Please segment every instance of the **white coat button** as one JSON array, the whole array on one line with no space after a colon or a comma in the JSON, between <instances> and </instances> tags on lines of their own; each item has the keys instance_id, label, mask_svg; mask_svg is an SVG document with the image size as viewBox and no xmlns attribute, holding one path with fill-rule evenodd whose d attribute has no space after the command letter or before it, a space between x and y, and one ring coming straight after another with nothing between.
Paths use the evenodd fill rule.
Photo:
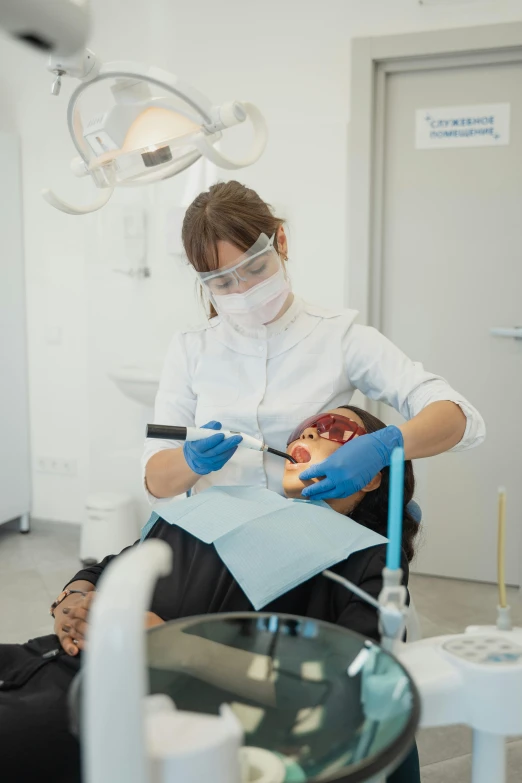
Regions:
<instances>
[{"instance_id":1,"label":"white coat button","mask_svg":"<svg viewBox=\"0 0 522 783\"><path fill-rule=\"evenodd\" d=\"M258 349L259 352L262 352L263 350L263 346L259 346Z\"/></svg>"}]
</instances>

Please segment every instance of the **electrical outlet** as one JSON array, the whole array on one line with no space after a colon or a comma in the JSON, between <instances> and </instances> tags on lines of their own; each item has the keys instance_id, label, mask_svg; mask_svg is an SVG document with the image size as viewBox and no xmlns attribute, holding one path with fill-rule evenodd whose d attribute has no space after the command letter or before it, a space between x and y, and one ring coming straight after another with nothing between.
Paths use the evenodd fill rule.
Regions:
<instances>
[{"instance_id":1,"label":"electrical outlet","mask_svg":"<svg viewBox=\"0 0 522 783\"><path fill-rule=\"evenodd\" d=\"M75 476L77 473L77 468L76 461L72 459L68 459L53 457L39 457L36 461L36 468L38 472L43 473L66 476Z\"/></svg>"},{"instance_id":2,"label":"electrical outlet","mask_svg":"<svg viewBox=\"0 0 522 783\"><path fill-rule=\"evenodd\" d=\"M76 461L71 459L63 459L62 462L63 471L63 475L72 476L77 476L77 468Z\"/></svg>"},{"instance_id":3,"label":"electrical outlet","mask_svg":"<svg viewBox=\"0 0 522 783\"><path fill-rule=\"evenodd\" d=\"M47 465L47 461L44 457L40 457L36 459L36 470L39 472L48 472Z\"/></svg>"}]
</instances>

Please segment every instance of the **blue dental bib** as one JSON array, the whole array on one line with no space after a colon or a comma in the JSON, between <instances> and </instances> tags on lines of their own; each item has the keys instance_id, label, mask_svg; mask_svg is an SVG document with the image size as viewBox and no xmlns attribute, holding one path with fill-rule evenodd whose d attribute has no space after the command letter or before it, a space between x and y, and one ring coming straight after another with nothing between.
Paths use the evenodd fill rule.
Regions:
<instances>
[{"instance_id":1,"label":"blue dental bib","mask_svg":"<svg viewBox=\"0 0 522 783\"><path fill-rule=\"evenodd\" d=\"M265 488L232 486L234 487L212 487L190 498L157 504L141 535L142 542L159 518L181 528L205 543L214 545L220 558L243 590L255 609L259 610L280 596L357 551L387 543L386 538L333 510L323 501L312 501L285 498Z\"/></svg>"}]
</instances>

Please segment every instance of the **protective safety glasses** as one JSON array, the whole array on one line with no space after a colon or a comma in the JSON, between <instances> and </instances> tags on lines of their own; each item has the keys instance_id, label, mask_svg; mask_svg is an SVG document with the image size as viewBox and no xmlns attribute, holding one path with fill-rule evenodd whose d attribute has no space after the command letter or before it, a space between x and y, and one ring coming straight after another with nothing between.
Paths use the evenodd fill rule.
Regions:
<instances>
[{"instance_id":1,"label":"protective safety glasses","mask_svg":"<svg viewBox=\"0 0 522 783\"><path fill-rule=\"evenodd\" d=\"M354 421L344 416L336 414L322 414L322 415L310 417L301 423L291 434L287 442L287 446L291 443L299 439L305 430L309 428L316 428L319 436L328 440L343 444L347 442L356 436L366 435L366 431Z\"/></svg>"},{"instance_id":2,"label":"protective safety glasses","mask_svg":"<svg viewBox=\"0 0 522 783\"><path fill-rule=\"evenodd\" d=\"M255 244L232 266L219 269L197 275L201 282L211 295L223 295L236 293L243 282L249 288L271 277L281 269L281 260L274 246L275 234L269 239L265 234L261 234Z\"/></svg>"}]
</instances>

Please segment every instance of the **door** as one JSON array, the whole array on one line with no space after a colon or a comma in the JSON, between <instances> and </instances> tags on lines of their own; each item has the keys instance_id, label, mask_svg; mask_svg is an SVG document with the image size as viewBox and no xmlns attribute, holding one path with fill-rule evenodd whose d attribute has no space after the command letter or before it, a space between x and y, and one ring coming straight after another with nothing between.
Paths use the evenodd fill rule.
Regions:
<instances>
[{"instance_id":1,"label":"door","mask_svg":"<svg viewBox=\"0 0 522 783\"><path fill-rule=\"evenodd\" d=\"M412 358L423 362L426 368L443 376L478 408L486 420L487 441L474 451L446 455L417 462L418 496L424 515L424 535L415 569L422 573L485 581L496 581L497 491L500 484L507 489L507 581L520 585L522 540L522 340L490 336L490 327L522 325L522 62L390 73L386 79L382 205L382 249L380 329ZM418 109L510 103L510 145L436 149L415 149L415 116ZM396 422L398 417L386 411L387 420Z\"/></svg>"},{"instance_id":2,"label":"door","mask_svg":"<svg viewBox=\"0 0 522 783\"><path fill-rule=\"evenodd\" d=\"M2 173L0 184L0 396L0 524L30 511L31 502L27 370L25 288L22 225L21 171L19 147L17 137L0 131L0 169Z\"/></svg>"}]
</instances>

